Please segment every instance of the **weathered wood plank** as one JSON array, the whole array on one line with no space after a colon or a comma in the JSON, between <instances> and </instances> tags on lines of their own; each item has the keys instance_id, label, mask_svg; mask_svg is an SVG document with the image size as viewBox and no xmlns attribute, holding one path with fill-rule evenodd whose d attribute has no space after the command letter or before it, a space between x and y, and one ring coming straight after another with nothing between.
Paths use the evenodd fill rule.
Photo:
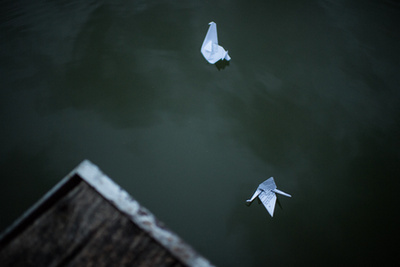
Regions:
<instances>
[{"instance_id":1,"label":"weathered wood plank","mask_svg":"<svg viewBox=\"0 0 400 267\"><path fill-rule=\"evenodd\" d=\"M0 238L0 266L176 266L211 266L208 261L199 255L189 246L169 230L148 211L142 207L124 191L99 171L97 167L86 160L32 208Z\"/></svg>"},{"instance_id":2,"label":"weathered wood plank","mask_svg":"<svg viewBox=\"0 0 400 267\"><path fill-rule=\"evenodd\" d=\"M125 216L121 216L120 212L103 198L98 195L87 183L82 182L30 225L16 238L11 241L9 245L0 252L0 261L2 266L184 266L158 243L134 224Z\"/></svg>"}]
</instances>

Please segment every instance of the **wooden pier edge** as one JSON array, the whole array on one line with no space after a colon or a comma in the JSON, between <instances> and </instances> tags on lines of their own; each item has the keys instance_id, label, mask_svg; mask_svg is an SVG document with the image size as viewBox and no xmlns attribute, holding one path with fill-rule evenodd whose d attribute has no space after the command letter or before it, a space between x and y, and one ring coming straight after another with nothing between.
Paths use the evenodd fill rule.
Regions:
<instances>
[{"instance_id":1,"label":"wooden pier edge","mask_svg":"<svg viewBox=\"0 0 400 267\"><path fill-rule=\"evenodd\" d=\"M56 202L63 197L73 188L78 184L83 181L96 191L102 197L133 223L157 242L174 256L178 261L187 266L206 267L213 266L209 261L194 250L191 246L187 244L176 234L164 226L152 213L142 206L124 190L106 175L95 165L88 160L85 160L57 184L7 229L0 235L0 254L5 247L16 238L38 217L49 209Z\"/></svg>"}]
</instances>

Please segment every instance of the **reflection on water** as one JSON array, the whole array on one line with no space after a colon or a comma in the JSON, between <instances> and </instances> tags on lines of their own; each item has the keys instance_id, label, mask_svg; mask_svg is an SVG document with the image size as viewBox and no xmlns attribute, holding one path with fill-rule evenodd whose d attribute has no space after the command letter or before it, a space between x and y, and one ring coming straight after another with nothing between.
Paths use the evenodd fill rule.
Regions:
<instances>
[{"instance_id":1,"label":"reflection on water","mask_svg":"<svg viewBox=\"0 0 400 267\"><path fill-rule=\"evenodd\" d=\"M204 3L157 1L64 1L2 2L0 27L1 119L3 123L0 164L3 175L0 186L1 230L83 159L90 159L211 261L220 266L251 266L309 264L376 263L392 259L393 248L380 249L381 244L391 244L395 227L393 216L396 206L394 189L399 186L399 77L399 5L394 1L322 1L300 2L259 1L255 3L230 2ZM292 194L292 199L280 199L283 209L277 207L273 220L260 204L247 208L244 202L258 184L272 175L278 184ZM218 22L220 37L229 48L233 60L225 65L221 62L214 66L207 63L199 51L209 21Z\"/></svg>"}]
</instances>

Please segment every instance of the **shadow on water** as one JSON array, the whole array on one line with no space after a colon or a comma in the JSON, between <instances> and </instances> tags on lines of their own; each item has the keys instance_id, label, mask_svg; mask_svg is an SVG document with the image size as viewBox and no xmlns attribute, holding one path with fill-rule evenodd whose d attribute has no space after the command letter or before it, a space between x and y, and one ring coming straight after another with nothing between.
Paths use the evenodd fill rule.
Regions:
<instances>
[{"instance_id":1,"label":"shadow on water","mask_svg":"<svg viewBox=\"0 0 400 267\"><path fill-rule=\"evenodd\" d=\"M224 59L222 60L220 60L215 63L216 68L220 71L221 70L225 69L226 67L230 65L230 62Z\"/></svg>"}]
</instances>

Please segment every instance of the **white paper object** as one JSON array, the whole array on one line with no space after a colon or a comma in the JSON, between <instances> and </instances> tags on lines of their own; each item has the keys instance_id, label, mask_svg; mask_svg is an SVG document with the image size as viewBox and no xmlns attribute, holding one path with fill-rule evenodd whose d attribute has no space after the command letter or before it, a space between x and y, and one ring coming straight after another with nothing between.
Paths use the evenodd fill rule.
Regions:
<instances>
[{"instance_id":1,"label":"white paper object","mask_svg":"<svg viewBox=\"0 0 400 267\"><path fill-rule=\"evenodd\" d=\"M224 59L228 61L231 59L227 52L222 46L218 45L217 28L216 23L214 22L210 22L209 25L210 25L208 31L204 40L201 48L201 52L205 58L209 63L214 64L218 61Z\"/></svg>"},{"instance_id":2,"label":"white paper object","mask_svg":"<svg viewBox=\"0 0 400 267\"><path fill-rule=\"evenodd\" d=\"M250 199L246 200L246 202L250 203L258 196L260 200L263 204L271 216L272 218L274 212L275 206L277 199L276 193L289 197L291 197L291 195L277 189L277 187L274 181L273 177L271 177L259 185L256 191Z\"/></svg>"}]
</instances>

